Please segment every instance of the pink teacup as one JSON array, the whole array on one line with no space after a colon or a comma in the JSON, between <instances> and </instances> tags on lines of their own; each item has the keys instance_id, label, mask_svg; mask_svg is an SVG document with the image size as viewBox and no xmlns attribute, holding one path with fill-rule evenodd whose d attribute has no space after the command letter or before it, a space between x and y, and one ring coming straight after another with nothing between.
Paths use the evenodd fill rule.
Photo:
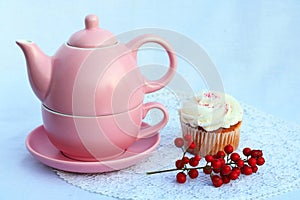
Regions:
<instances>
[{"instance_id":1,"label":"pink teacup","mask_svg":"<svg viewBox=\"0 0 300 200\"><path fill-rule=\"evenodd\" d=\"M165 107L161 104L156 102L149 102L151 103L141 104L135 108L118 114L98 116L94 117L77 116L62 114L49 109L43 105L42 110L43 123L49 139L57 149L59 149L64 155L73 159L84 161L97 161L113 159L125 152L127 148L140 138L150 137L165 126L168 120L168 114ZM141 129L142 120L146 115L149 110L155 108L157 108L163 112L163 119L156 125Z\"/></svg>"}]
</instances>

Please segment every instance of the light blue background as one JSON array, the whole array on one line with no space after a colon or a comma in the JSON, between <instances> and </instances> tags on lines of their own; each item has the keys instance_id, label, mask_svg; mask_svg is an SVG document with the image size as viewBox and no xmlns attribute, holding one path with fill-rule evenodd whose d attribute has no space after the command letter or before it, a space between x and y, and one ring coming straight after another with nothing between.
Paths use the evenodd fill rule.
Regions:
<instances>
[{"instance_id":1,"label":"light blue background","mask_svg":"<svg viewBox=\"0 0 300 200\"><path fill-rule=\"evenodd\" d=\"M99 195L90 193L68 184L59 178L50 170L31 157L25 148L24 143L26 137L29 132L41 123L40 103L31 90L28 82L24 56L15 43L15 39L29 39L35 41L47 54L52 55L62 43L66 42L72 33L82 28L85 15L93 13L99 16L101 26L110 31L117 34L137 28L150 27L169 29L185 35L195 41L205 49L215 64L222 78L225 90L240 100L267 112L291 122L300 123L299 103L300 99L300 67L299 63L300 53L300 1L194 1L116 1L54 1L43 3L36 1L0 1L0 58L0 131L0 154L2 161L0 167L0 199L19 199L23 197L27 199L38 199L42 198L53 199L98 199ZM277 197L273 199L293 199L300 198L300 190ZM181 65L180 70L185 68Z\"/></svg>"}]
</instances>

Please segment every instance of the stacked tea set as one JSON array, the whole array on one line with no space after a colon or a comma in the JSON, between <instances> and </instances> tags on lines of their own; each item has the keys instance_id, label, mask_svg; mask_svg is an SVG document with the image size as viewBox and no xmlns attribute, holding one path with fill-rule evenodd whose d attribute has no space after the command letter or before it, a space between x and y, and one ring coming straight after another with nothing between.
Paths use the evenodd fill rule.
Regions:
<instances>
[{"instance_id":1,"label":"stacked tea set","mask_svg":"<svg viewBox=\"0 0 300 200\"><path fill-rule=\"evenodd\" d=\"M51 57L44 54L35 43L27 40L16 41L25 54L30 82L32 89L41 102L43 125L38 127L29 134L26 141L26 145L30 153L37 159L46 165L61 170L82 173L95 173L119 170L138 163L157 147L160 140L159 131L168 123L168 113L165 107L157 102L143 103L145 94L154 92L166 86L172 79L175 73L177 65L175 53L171 45L160 36L149 34L139 36L126 44L120 43L113 34L99 27L98 17L92 14L85 17L85 29L79 31L72 35L68 41L59 48L55 55ZM236 150L239 142L240 127L242 120L242 109L233 97L215 92L206 92L199 96L193 97L185 103L179 112L182 126L183 135L191 135L196 143L193 153L203 156L209 153L215 153L226 145L231 143ZM150 42L160 44L166 51L169 58L169 68L165 75L157 81L150 81L141 74L137 64L137 52L142 45ZM148 111L155 108L160 110L163 114L161 121L152 126L143 121ZM213 122L209 121L212 111L217 114ZM224 102L224 98L229 101Z\"/></svg>"}]
</instances>

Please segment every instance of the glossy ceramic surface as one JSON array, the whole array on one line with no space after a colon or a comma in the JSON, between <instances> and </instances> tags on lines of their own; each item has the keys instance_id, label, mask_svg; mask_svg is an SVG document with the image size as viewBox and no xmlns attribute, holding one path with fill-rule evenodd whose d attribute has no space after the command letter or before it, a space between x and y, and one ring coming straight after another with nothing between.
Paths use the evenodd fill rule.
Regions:
<instances>
[{"instance_id":1,"label":"glossy ceramic surface","mask_svg":"<svg viewBox=\"0 0 300 200\"><path fill-rule=\"evenodd\" d=\"M139 162L150 154L156 148L159 143L160 139L159 134L155 134L149 138L139 139L128 148L123 154L116 158L111 160L107 161L84 162L71 159L65 156L56 148L53 145L49 140L43 126L39 126L29 134L26 140L26 146L30 153L37 159L44 164L51 167L57 169L71 172L86 173L96 173L113 171L123 169L133 165ZM142 128L149 126L147 124L143 123Z\"/></svg>"},{"instance_id":2,"label":"glossy ceramic surface","mask_svg":"<svg viewBox=\"0 0 300 200\"><path fill-rule=\"evenodd\" d=\"M85 29L84 29L73 34L68 43L63 44L52 57L48 56L42 52L36 44L27 40L20 40L16 42L24 52L27 64L29 79L33 90L42 103L52 110L65 114L84 116L99 116L118 113L127 111L136 107L143 102L144 94L156 91L162 88L171 81L175 73L177 63L175 54L171 45L161 37L151 34L140 35L126 44L118 42L111 32L98 28L98 18L94 15L88 15L85 20ZM144 44L151 42L156 43L162 46L168 54L169 58L169 69L163 77L156 81L149 81L141 74L137 65L136 57L138 49Z\"/></svg>"}]
</instances>

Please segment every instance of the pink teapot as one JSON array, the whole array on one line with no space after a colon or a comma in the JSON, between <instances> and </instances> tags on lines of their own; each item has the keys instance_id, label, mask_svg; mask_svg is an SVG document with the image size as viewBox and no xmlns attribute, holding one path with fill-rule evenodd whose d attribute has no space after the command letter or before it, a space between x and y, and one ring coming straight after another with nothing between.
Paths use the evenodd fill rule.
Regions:
<instances>
[{"instance_id":1,"label":"pink teapot","mask_svg":"<svg viewBox=\"0 0 300 200\"><path fill-rule=\"evenodd\" d=\"M36 95L46 107L57 112L74 115L85 116L95 116L119 113L136 107L143 102L144 94L156 91L165 86L172 78L175 73L177 63L175 55L172 48L168 43L158 36L150 34L142 35L125 44L120 43L109 31L102 29L98 27L98 18L94 15L88 15L85 19L85 29L79 31L72 35L68 42L62 45L55 55L51 57L44 54L35 43L27 40L20 40L16 42L22 49L26 58L29 78L32 88ZM170 67L166 74L160 79L156 81L151 81L142 76L138 70L136 58L138 48L147 42L152 42L160 44L167 51L170 62Z\"/></svg>"},{"instance_id":2,"label":"pink teapot","mask_svg":"<svg viewBox=\"0 0 300 200\"><path fill-rule=\"evenodd\" d=\"M122 154L131 145L140 138L150 137L166 125L168 118L168 114L164 106L157 102L143 103L144 95L158 90L164 87L174 76L177 64L176 58L172 48L165 40L158 36L150 34L142 35L125 44L120 43L112 33L98 27L98 18L94 15L88 15L85 19L85 28L73 34L67 43L63 44L54 56L50 57L44 54L33 42L26 40L20 40L16 42L24 52L26 59L30 83L33 90L42 103L42 112L44 128L51 143L65 155L73 159L85 161L102 160L110 159ZM158 43L167 51L170 62L168 70L163 77L155 81L148 80L140 73L136 59L138 49L144 44L150 42ZM159 123L153 126L142 126L142 121L149 110L155 108L160 109L163 113L164 117Z\"/></svg>"}]
</instances>

